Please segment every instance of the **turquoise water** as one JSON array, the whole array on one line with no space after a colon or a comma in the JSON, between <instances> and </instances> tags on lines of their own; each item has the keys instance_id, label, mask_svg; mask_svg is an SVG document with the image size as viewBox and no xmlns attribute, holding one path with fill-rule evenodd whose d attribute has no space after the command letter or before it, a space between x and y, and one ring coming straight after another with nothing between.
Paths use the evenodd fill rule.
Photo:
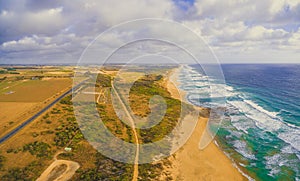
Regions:
<instances>
[{"instance_id":1,"label":"turquoise water","mask_svg":"<svg viewBox=\"0 0 300 181\"><path fill-rule=\"evenodd\" d=\"M187 99L195 105L214 108L218 107L218 101L226 98L226 112L220 128L217 135L217 139L220 146L248 175L258 180L300 180L300 65L222 65L224 76L226 81L226 85L220 84L213 77L209 77L205 75L200 66L191 65L189 66L184 66L181 72L179 81L185 83L180 87L187 92ZM219 97L212 97L210 94L210 87L218 87L218 92L224 95Z\"/></svg>"}]
</instances>

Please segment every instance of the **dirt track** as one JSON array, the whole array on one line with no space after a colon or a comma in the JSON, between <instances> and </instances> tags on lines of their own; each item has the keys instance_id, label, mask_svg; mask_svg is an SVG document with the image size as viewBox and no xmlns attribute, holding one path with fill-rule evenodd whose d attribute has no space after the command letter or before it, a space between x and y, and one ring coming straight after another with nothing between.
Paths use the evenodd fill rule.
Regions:
<instances>
[{"instance_id":1,"label":"dirt track","mask_svg":"<svg viewBox=\"0 0 300 181\"><path fill-rule=\"evenodd\" d=\"M66 160L55 160L42 174L37 180L38 181L50 181L50 179L52 180L55 181L65 181L71 179L74 174L76 171L80 166L77 162L70 161ZM64 164L67 166L64 172L59 175L53 179L50 178L53 178L53 174L54 175L56 174L52 172L58 172L56 171L58 170L54 171L54 169Z\"/></svg>"},{"instance_id":2,"label":"dirt track","mask_svg":"<svg viewBox=\"0 0 300 181\"><path fill-rule=\"evenodd\" d=\"M129 112L126 107L120 96L114 86L113 82L111 83L112 87L112 88L117 97L123 108L126 113L127 116L131 124L131 128L132 128L136 144L136 153L135 157L134 164L133 176L132 181L137 181L138 179L138 169L139 153L139 142L137 132L136 132L134 120Z\"/></svg>"}]
</instances>

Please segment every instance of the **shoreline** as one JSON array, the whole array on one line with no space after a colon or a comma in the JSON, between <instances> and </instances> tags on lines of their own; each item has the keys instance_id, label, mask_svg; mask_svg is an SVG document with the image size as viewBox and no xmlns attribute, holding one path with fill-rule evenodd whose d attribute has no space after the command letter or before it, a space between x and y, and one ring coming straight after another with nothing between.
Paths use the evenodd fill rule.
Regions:
<instances>
[{"instance_id":1,"label":"shoreline","mask_svg":"<svg viewBox=\"0 0 300 181\"><path fill-rule=\"evenodd\" d=\"M204 117L199 117L199 119L195 129L191 136L184 145L184 146L177 151L172 157L168 158L171 163L172 167L165 168L167 172L169 172L175 180L242 180L249 180L246 174L242 172L233 160L216 144L214 140L207 145L203 150L198 149L199 142L202 135L206 128L206 125L209 119ZM178 74L181 67L170 70L167 75L165 82L165 86L170 93L173 98L178 99L184 102L188 102L186 99L186 94L187 93L176 87L180 86L178 79ZM203 108L197 106L193 106L197 109L204 110Z\"/></svg>"}]
</instances>

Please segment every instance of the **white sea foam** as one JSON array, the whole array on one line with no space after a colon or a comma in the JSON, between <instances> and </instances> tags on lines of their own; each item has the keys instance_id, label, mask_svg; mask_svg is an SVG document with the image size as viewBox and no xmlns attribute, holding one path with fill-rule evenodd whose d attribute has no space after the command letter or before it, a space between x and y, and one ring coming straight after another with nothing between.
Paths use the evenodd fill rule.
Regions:
<instances>
[{"instance_id":1,"label":"white sea foam","mask_svg":"<svg viewBox=\"0 0 300 181\"><path fill-rule=\"evenodd\" d=\"M257 127L270 132L273 133L277 133L278 138L291 145L300 152L300 130L296 128L292 127L291 127L287 124L283 123L279 118L275 117L274 118L275 114L271 114L270 112L266 111L261 111L262 107L257 108L252 105L251 106L248 102L250 101L228 101L228 103L236 107L237 108L249 118L255 121Z\"/></svg>"},{"instance_id":2,"label":"white sea foam","mask_svg":"<svg viewBox=\"0 0 300 181\"><path fill-rule=\"evenodd\" d=\"M216 140L214 140L214 144L218 147L219 147L219 145Z\"/></svg>"},{"instance_id":3,"label":"white sea foam","mask_svg":"<svg viewBox=\"0 0 300 181\"><path fill-rule=\"evenodd\" d=\"M199 75L197 76L192 76L190 79L195 82L203 81L205 78L204 76Z\"/></svg>"},{"instance_id":4,"label":"white sea foam","mask_svg":"<svg viewBox=\"0 0 300 181\"><path fill-rule=\"evenodd\" d=\"M296 129L300 130L300 127L289 123L284 123L286 124L290 127L294 128L298 128Z\"/></svg>"},{"instance_id":5,"label":"white sea foam","mask_svg":"<svg viewBox=\"0 0 300 181\"><path fill-rule=\"evenodd\" d=\"M273 177L279 173L280 173L281 169L280 171L280 168L276 167L272 167L268 169L272 169L271 170L268 174L269 176Z\"/></svg>"},{"instance_id":6,"label":"white sea foam","mask_svg":"<svg viewBox=\"0 0 300 181\"><path fill-rule=\"evenodd\" d=\"M286 145L288 146L283 147L281 150L282 153L286 153L291 154L295 152L296 150L290 145Z\"/></svg>"},{"instance_id":7,"label":"white sea foam","mask_svg":"<svg viewBox=\"0 0 300 181\"><path fill-rule=\"evenodd\" d=\"M246 119L242 116L231 116L231 122L233 126L237 129L242 131L247 134L248 134L248 131L246 131L250 128L253 128L254 127L253 122L252 122L249 120L244 120Z\"/></svg>"},{"instance_id":8,"label":"white sea foam","mask_svg":"<svg viewBox=\"0 0 300 181\"><path fill-rule=\"evenodd\" d=\"M234 92L234 88L230 86L226 86L226 88L227 90L232 92L233 90Z\"/></svg>"},{"instance_id":9,"label":"white sea foam","mask_svg":"<svg viewBox=\"0 0 300 181\"><path fill-rule=\"evenodd\" d=\"M299 130L291 129L287 129L289 130L281 133L279 133L278 137L283 140L287 143L289 143L291 146L299 151L300 151L300 132Z\"/></svg>"},{"instance_id":10,"label":"white sea foam","mask_svg":"<svg viewBox=\"0 0 300 181\"><path fill-rule=\"evenodd\" d=\"M250 181L256 181L254 179L245 173L239 168L241 167L238 167L235 161L235 160L232 159L229 154L223 151L224 154L232 161L232 165L245 177ZM246 166L240 163L237 163L243 167L244 167ZM218 143L215 141L213 142L219 147Z\"/></svg>"},{"instance_id":11,"label":"white sea foam","mask_svg":"<svg viewBox=\"0 0 300 181\"><path fill-rule=\"evenodd\" d=\"M237 131L233 131L233 130L229 133L231 133L231 135L236 137L239 138L243 135L242 132ZM231 137L231 136L230 135L230 137Z\"/></svg>"},{"instance_id":12,"label":"white sea foam","mask_svg":"<svg viewBox=\"0 0 300 181\"><path fill-rule=\"evenodd\" d=\"M288 154L296 153L297 157L300 159L299 151L300 147L300 130L290 126L284 123L278 118L276 113L269 112L261 107L256 105L252 102L246 101L229 101L230 104L237 108L248 117L255 121L257 126L264 130L271 131L269 132L276 133L277 131L277 137L290 145L282 149L282 153L290 153ZM280 157L280 153L271 157L266 157L266 162L267 168L271 170L269 174L270 176L274 176L280 172L280 168L273 167L278 165L280 166L288 164L288 160ZM231 116L231 121L233 126L240 130L244 131L244 133L246 128L247 129L246 125L240 124L239 119L242 117L235 116ZM242 145L235 143L236 150L248 159L249 156L245 150L241 149ZM245 122L249 122L249 120L245 120Z\"/></svg>"},{"instance_id":13,"label":"white sea foam","mask_svg":"<svg viewBox=\"0 0 300 181\"><path fill-rule=\"evenodd\" d=\"M276 154L272 156L267 156L265 157L266 161L266 165L275 165L279 166L284 162L280 161L282 160L282 158L280 154Z\"/></svg>"},{"instance_id":14,"label":"white sea foam","mask_svg":"<svg viewBox=\"0 0 300 181\"><path fill-rule=\"evenodd\" d=\"M189 92L187 93L199 93L199 94L203 93L207 93L209 96L209 98L230 97L232 97L236 95L235 91L234 93L234 88L230 86L224 84L224 82L218 83L215 79L201 74L193 68L186 66L186 67L182 72L181 78L184 83L184 87L181 87L185 90ZM204 98L206 97L201 97Z\"/></svg>"},{"instance_id":15,"label":"white sea foam","mask_svg":"<svg viewBox=\"0 0 300 181\"><path fill-rule=\"evenodd\" d=\"M277 118L278 112L271 112L266 110L262 107L250 100L242 100L251 106L259 111L264 113L273 118Z\"/></svg>"},{"instance_id":16,"label":"white sea foam","mask_svg":"<svg viewBox=\"0 0 300 181\"><path fill-rule=\"evenodd\" d=\"M247 148L247 146L246 142L238 140L235 140L233 145L236 149L236 151L243 155L246 158L254 160L257 159L254 157L256 156L251 153L250 152Z\"/></svg>"},{"instance_id":17,"label":"white sea foam","mask_svg":"<svg viewBox=\"0 0 300 181\"><path fill-rule=\"evenodd\" d=\"M240 166L245 167L246 167L246 165L241 163L239 163Z\"/></svg>"},{"instance_id":18,"label":"white sea foam","mask_svg":"<svg viewBox=\"0 0 300 181\"><path fill-rule=\"evenodd\" d=\"M263 113L258 110L253 108L253 106L248 106L250 105L243 101L226 101L230 104L239 109L240 112L245 114L245 115L251 119L256 121L256 124L259 128L268 130L269 131L277 130L280 129L282 124L281 123L277 121L272 121L274 120L267 115L268 114Z\"/></svg>"},{"instance_id":19,"label":"white sea foam","mask_svg":"<svg viewBox=\"0 0 300 181\"><path fill-rule=\"evenodd\" d=\"M285 159L281 154L275 154L275 155L263 157L265 158L266 162L265 161L266 167L267 169L271 169L271 170L268 175L273 176L277 175L281 170L280 169L281 166L285 165L289 165L289 161L286 157Z\"/></svg>"}]
</instances>

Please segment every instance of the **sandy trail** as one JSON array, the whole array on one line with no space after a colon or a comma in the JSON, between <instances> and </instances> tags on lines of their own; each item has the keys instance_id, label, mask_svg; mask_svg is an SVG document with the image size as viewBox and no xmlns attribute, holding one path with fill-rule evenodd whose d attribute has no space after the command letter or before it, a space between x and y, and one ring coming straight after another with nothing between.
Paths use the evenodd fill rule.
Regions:
<instances>
[{"instance_id":1,"label":"sandy trail","mask_svg":"<svg viewBox=\"0 0 300 181\"><path fill-rule=\"evenodd\" d=\"M38 181L47 181L50 179L53 169L61 165L65 165L67 166L65 171L53 180L56 181L65 181L71 179L73 175L74 175L76 171L80 166L77 162L70 161L66 160L55 160L42 174L37 180Z\"/></svg>"},{"instance_id":2,"label":"sandy trail","mask_svg":"<svg viewBox=\"0 0 300 181\"><path fill-rule=\"evenodd\" d=\"M138 135L136 131L135 126L134 120L122 100L115 88L113 82L111 83L113 91L116 95L128 118L131 124L131 128L132 128L135 140L136 146L136 153L134 163L134 168L132 181L137 181L138 179L138 169L139 153L139 144Z\"/></svg>"}]
</instances>

